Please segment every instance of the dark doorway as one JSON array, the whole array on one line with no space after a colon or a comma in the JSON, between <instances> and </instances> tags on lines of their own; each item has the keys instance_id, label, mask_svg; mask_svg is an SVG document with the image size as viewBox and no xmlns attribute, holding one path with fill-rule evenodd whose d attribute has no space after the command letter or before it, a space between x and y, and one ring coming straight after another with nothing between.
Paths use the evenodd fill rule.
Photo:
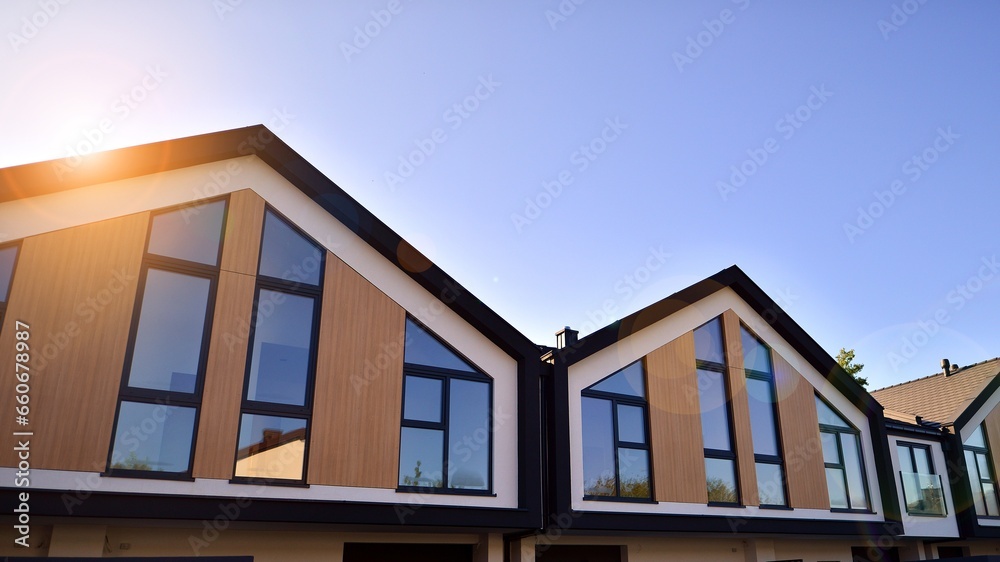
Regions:
<instances>
[{"instance_id":1,"label":"dark doorway","mask_svg":"<svg viewBox=\"0 0 1000 562\"><path fill-rule=\"evenodd\" d=\"M343 562L396 562L400 561L415 562L472 562L474 545L432 544L402 544L380 543L345 543Z\"/></svg>"},{"instance_id":2,"label":"dark doorway","mask_svg":"<svg viewBox=\"0 0 1000 562\"><path fill-rule=\"evenodd\" d=\"M543 562L622 562L622 546L565 545L562 546L536 547L536 561Z\"/></svg>"},{"instance_id":3,"label":"dark doorway","mask_svg":"<svg viewBox=\"0 0 1000 562\"><path fill-rule=\"evenodd\" d=\"M937 546L938 559L957 558L961 558L968 555L968 549L960 546Z\"/></svg>"},{"instance_id":4,"label":"dark doorway","mask_svg":"<svg viewBox=\"0 0 1000 562\"><path fill-rule=\"evenodd\" d=\"M899 549L896 547L883 548L874 546L872 547L852 547L852 558L853 562L900 562Z\"/></svg>"}]
</instances>

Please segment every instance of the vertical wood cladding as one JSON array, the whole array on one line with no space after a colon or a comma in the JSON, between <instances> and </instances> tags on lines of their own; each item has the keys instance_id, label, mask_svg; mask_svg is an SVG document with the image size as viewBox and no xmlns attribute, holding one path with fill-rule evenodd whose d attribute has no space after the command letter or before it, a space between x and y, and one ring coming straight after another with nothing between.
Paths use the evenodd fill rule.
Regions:
<instances>
[{"instance_id":1,"label":"vertical wood cladding","mask_svg":"<svg viewBox=\"0 0 1000 562\"><path fill-rule=\"evenodd\" d=\"M657 501L700 503L704 504L708 502L697 375L693 332L689 332L648 354L645 359L648 388L655 495Z\"/></svg>"},{"instance_id":2,"label":"vertical wood cladding","mask_svg":"<svg viewBox=\"0 0 1000 562\"><path fill-rule=\"evenodd\" d=\"M246 189L230 194L228 214L224 236L221 269L252 276L256 275L265 209L265 201L252 190Z\"/></svg>"},{"instance_id":3,"label":"vertical wood cladding","mask_svg":"<svg viewBox=\"0 0 1000 562\"><path fill-rule=\"evenodd\" d=\"M742 340L740 330L740 319L732 309L724 311L722 317L727 360L727 373L732 409L734 433L741 491L741 499L744 505L758 505L759 501L756 477L749 408L743 360Z\"/></svg>"},{"instance_id":4,"label":"vertical wood cladding","mask_svg":"<svg viewBox=\"0 0 1000 562\"><path fill-rule=\"evenodd\" d=\"M12 415L3 420L3 431L32 430L34 442L44 445L31 448L32 468L80 471L101 471L105 469L149 218L149 213L141 213L25 238L13 280L5 322L0 340L0 360L9 365L14 362L14 321L19 320L30 325L30 427L15 426ZM17 460L10 446L0 453L0 465L16 467ZM3 392L2 406L6 412L14 412L13 393Z\"/></svg>"},{"instance_id":5,"label":"vertical wood cladding","mask_svg":"<svg viewBox=\"0 0 1000 562\"><path fill-rule=\"evenodd\" d=\"M332 253L327 253L309 457L308 479L309 483L361 487L395 488L397 484L400 429L405 313L402 308Z\"/></svg>"},{"instance_id":6,"label":"vertical wood cladding","mask_svg":"<svg viewBox=\"0 0 1000 562\"><path fill-rule=\"evenodd\" d=\"M790 507L799 508L830 509L818 422L813 387L786 360L776 353L772 352L779 418Z\"/></svg>"},{"instance_id":7,"label":"vertical wood cladding","mask_svg":"<svg viewBox=\"0 0 1000 562\"><path fill-rule=\"evenodd\" d=\"M233 472L246 363L249 329L255 286L255 277L223 270L220 274L207 361L203 395L192 475L197 478L231 479Z\"/></svg>"}]
</instances>

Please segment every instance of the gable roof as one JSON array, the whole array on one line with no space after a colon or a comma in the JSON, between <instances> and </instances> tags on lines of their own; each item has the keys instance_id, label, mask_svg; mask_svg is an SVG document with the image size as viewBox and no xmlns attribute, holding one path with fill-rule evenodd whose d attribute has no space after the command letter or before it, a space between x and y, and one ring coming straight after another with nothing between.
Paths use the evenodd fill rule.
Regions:
<instances>
[{"instance_id":1,"label":"gable roof","mask_svg":"<svg viewBox=\"0 0 1000 562\"><path fill-rule=\"evenodd\" d=\"M873 391L872 394L885 408L921 417L926 420L948 425L954 424L960 417L990 385L1000 372L1000 358L995 358L961 368L947 375L943 372Z\"/></svg>"},{"instance_id":2,"label":"gable roof","mask_svg":"<svg viewBox=\"0 0 1000 562\"><path fill-rule=\"evenodd\" d=\"M875 400L800 326L785 313L782 308L738 267L734 265L600 329L571 345L551 352L568 366L573 364L725 288L731 289L768 323L780 336L797 350L819 373L825 377L843 394L864 412L877 412L881 419L882 405Z\"/></svg>"},{"instance_id":3,"label":"gable roof","mask_svg":"<svg viewBox=\"0 0 1000 562\"><path fill-rule=\"evenodd\" d=\"M91 185L121 180L251 155L256 156L356 234L407 275L447 305L468 323L487 336L508 354L528 358L537 357L537 348L529 339L428 259L263 125L241 128L108 151L83 157L52 160L0 169L0 203L66 191Z\"/></svg>"}]
</instances>

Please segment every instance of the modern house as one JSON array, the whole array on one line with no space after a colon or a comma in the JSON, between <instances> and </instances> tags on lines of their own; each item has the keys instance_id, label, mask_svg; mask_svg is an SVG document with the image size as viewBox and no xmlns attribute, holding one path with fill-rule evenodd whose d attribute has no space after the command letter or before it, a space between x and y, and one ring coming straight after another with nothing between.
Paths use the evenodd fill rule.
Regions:
<instances>
[{"instance_id":1,"label":"modern house","mask_svg":"<svg viewBox=\"0 0 1000 562\"><path fill-rule=\"evenodd\" d=\"M555 561L814 562L903 561L1000 553L1000 515L994 469L1000 431L999 359L869 394L738 267L730 267L583 338L567 327L552 348L533 343L261 125L112 151L86 158L29 164L0 170L0 362L5 372L0 428L11 440L0 452L0 558L258 561Z\"/></svg>"}]
</instances>

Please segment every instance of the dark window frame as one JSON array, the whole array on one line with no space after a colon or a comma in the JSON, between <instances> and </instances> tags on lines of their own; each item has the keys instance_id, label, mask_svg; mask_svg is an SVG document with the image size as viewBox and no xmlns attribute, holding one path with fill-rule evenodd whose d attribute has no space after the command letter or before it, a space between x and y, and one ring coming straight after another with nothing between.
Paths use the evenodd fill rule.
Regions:
<instances>
[{"instance_id":1,"label":"dark window frame","mask_svg":"<svg viewBox=\"0 0 1000 562\"><path fill-rule=\"evenodd\" d=\"M976 472L979 476L978 484L983 498L985 515L981 515L977 512L975 517L985 519L1000 519L1000 515L989 515L989 505L986 499L986 494L983 484L988 483L992 484L994 489L994 497L1000 506L1000 492L997 488L996 472L989 446L990 446L989 437L985 423L981 422L978 426L982 434L985 447L963 444L963 453L967 451L972 452L977 464L976 468ZM982 474L978 467L979 455L983 455L991 474L989 479L983 478ZM971 479L966 478L970 484L970 489L972 484Z\"/></svg>"},{"instance_id":2,"label":"dark window frame","mask_svg":"<svg viewBox=\"0 0 1000 562\"><path fill-rule=\"evenodd\" d=\"M785 510L790 509L787 477L785 464L782 453L784 449L778 405L776 383L774 375L774 364L773 349L755 332L740 321L740 329L744 330L767 350L771 372L765 372L743 367L745 378L759 380L767 382L771 399L770 403L772 412L773 428L778 454L774 455L759 454L754 451L755 472L756 477L756 464L768 464L778 466L781 473L781 486L785 504L768 504L760 503L759 507L763 509L774 509ZM748 413L749 411L749 393L747 393L748 403ZM751 437L753 431L751 418ZM760 492L758 488L758 502ZM744 357L739 359L744 362Z\"/></svg>"},{"instance_id":3,"label":"dark window frame","mask_svg":"<svg viewBox=\"0 0 1000 562\"><path fill-rule=\"evenodd\" d=\"M0 333L2 333L7 309L8 308L10 295L13 287L13 281L17 270L18 262L22 256L21 245L21 240L17 240L12 242L0 244L0 250L5 250L9 248L15 248L15 254L14 261L11 268L11 275L8 281L8 291L6 295L0 295L0 324Z\"/></svg>"},{"instance_id":4,"label":"dark window frame","mask_svg":"<svg viewBox=\"0 0 1000 562\"><path fill-rule=\"evenodd\" d=\"M254 297L247 343L245 368L237 430L237 445L234 452L232 484L279 485L297 487L308 487L308 470L312 425L312 418L323 294L325 279L326 253L323 246L271 206L267 204L261 226L261 237L259 245ZM303 405L293 405L248 399L248 395L260 300L262 290L309 298L313 301L305 391ZM304 444L301 479L286 479L238 476L236 470L239 460L239 440L242 429L242 421L245 414L305 420ZM260 273L264 243L264 227L269 212L297 234L315 247L319 255L319 278L316 285L300 281L271 277Z\"/></svg>"},{"instance_id":5,"label":"dark window frame","mask_svg":"<svg viewBox=\"0 0 1000 562\"><path fill-rule=\"evenodd\" d=\"M917 474L916 449L922 450L926 453L929 472L930 475L937 475L931 448L929 444L901 440L897 440L897 455L899 452L899 448L907 448L911 465ZM903 498L904 508L909 516L924 517L943 517L948 515L947 504L942 481L942 496L941 501L945 511L945 514L939 514L915 512L910 512L906 500L905 487L903 487ZM900 473L904 472L900 469Z\"/></svg>"},{"instance_id":6,"label":"dark window frame","mask_svg":"<svg viewBox=\"0 0 1000 562\"><path fill-rule=\"evenodd\" d=\"M696 359L696 369L720 373L725 397L725 407L727 415L727 428L729 435L730 451L717 449L703 448L705 459L719 459L732 461L733 466L735 489L737 502L729 502L709 501L707 505L722 507L745 507L743 495L740 483L740 472L736 447L734 418L732 410L732 401L731 390L729 386L729 375L727 365Z\"/></svg>"},{"instance_id":7,"label":"dark window frame","mask_svg":"<svg viewBox=\"0 0 1000 562\"><path fill-rule=\"evenodd\" d=\"M155 216L181 211L192 207L196 203L187 203L150 211L144 242L143 254L125 354L106 464L101 476L192 481L204 386L216 301L224 242L229 219L230 201L228 195L197 202L198 206L220 202L224 203L216 265L212 266L198 262L150 253L148 248L153 229ZM188 393L132 387L128 385L145 294L149 269L208 279L209 287L194 392ZM124 402L193 408L195 412L188 461L188 469L183 472L169 472L114 468L113 459L122 405Z\"/></svg>"},{"instance_id":8,"label":"dark window frame","mask_svg":"<svg viewBox=\"0 0 1000 562\"><path fill-rule=\"evenodd\" d=\"M657 503L655 497L653 459L651 443L651 432L648 399L617 393L590 389L636 363L641 363L645 393L648 397L648 380L645 357L626 365L582 390L581 397L605 400L611 402L611 410L614 453L613 457L615 470L615 494L608 496L592 495L584 494L583 499L587 500L644 503ZM649 498L642 498L622 496L620 487L619 448L645 450L647 454L650 494ZM643 420L646 443L644 444L620 440L618 422L618 404L640 407L643 412Z\"/></svg>"},{"instance_id":9,"label":"dark window frame","mask_svg":"<svg viewBox=\"0 0 1000 562\"><path fill-rule=\"evenodd\" d=\"M815 397L821 401L845 422L850 428L818 423L820 432L834 435L837 446L838 454L840 463L827 463L824 458L824 469L829 468L842 470L844 488L849 508L841 508L831 507L831 512L842 513L874 513L872 506L872 501L865 461L862 434L860 430L853 426L850 421L820 395L816 392ZM862 509L852 507L849 483L841 434L851 434L855 436L858 446L858 453L863 490L868 507Z\"/></svg>"},{"instance_id":10,"label":"dark window frame","mask_svg":"<svg viewBox=\"0 0 1000 562\"><path fill-rule=\"evenodd\" d=\"M443 434L442 483L441 487L403 485L399 483L399 466L397 461L397 493L411 493L477 496L496 496L494 489L494 421L493 417L495 392L493 378L487 375L474 363L412 315L407 314L406 319L411 321L427 334L473 368L474 372L404 362L400 417L400 448L402 448L402 430L407 427L419 429L441 430ZM489 409L487 486L485 490L479 490L448 487L449 467L448 463L450 450L449 440L450 430L450 383L451 379L457 379L488 384ZM442 385L440 422L430 422L418 420L407 420L405 413L406 381L408 376L440 380Z\"/></svg>"}]
</instances>

